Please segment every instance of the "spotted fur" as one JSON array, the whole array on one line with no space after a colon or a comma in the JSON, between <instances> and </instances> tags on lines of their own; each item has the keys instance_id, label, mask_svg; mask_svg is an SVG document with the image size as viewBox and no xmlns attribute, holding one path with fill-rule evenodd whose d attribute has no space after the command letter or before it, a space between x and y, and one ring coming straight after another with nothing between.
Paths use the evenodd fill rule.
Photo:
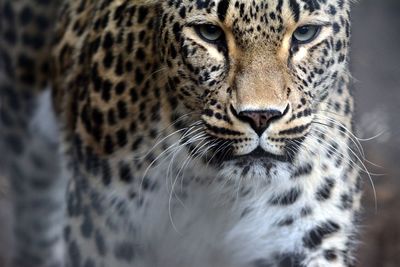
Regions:
<instances>
[{"instance_id":1,"label":"spotted fur","mask_svg":"<svg viewBox=\"0 0 400 267\"><path fill-rule=\"evenodd\" d=\"M353 251L357 215L360 207L361 181L358 174L362 164L352 134L353 100L349 84L348 58L350 31L349 13L350 0L282 0L260 1L230 0L160 0L116 1L68 0L60 7L50 54L34 54L51 66L51 75L42 79L51 83L55 113L62 130L60 143L69 184L67 191L64 237L67 266L212 266L265 267L269 266L346 267L354 265ZM320 30L313 40L307 43L295 43L293 35L300 26L320 24ZM210 25L221 28L224 35L215 42L209 42L200 34L199 25ZM18 52L7 61L17 60L22 52ZM7 0L2 7L17 5ZM36 72L38 68L34 65L28 69ZM30 77L43 77L36 73Z\"/></svg>"}]
</instances>

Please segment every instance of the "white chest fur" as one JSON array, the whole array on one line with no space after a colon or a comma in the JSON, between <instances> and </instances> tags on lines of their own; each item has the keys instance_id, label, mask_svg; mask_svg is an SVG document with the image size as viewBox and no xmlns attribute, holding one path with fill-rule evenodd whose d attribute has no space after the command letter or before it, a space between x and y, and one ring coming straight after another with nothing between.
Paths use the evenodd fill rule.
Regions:
<instances>
[{"instance_id":1,"label":"white chest fur","mask_svg":"<svg viewBox=\"0 0 400 267\"><path fill-rule=\"evenodd\" d=\"M174 190L171 192L171 183L163 183L161 189L151 194L146 202L145 210L132 212L132 218L137 226L135 239L141 240L137 243L144 247L144 266L213 266L217 267L232 266L246 266L257 259L270 258L284 251L291 251L296 252L301 245L304 234L317 220L323 221L335 212L336 206L310 205L315 196L315 190L321 177L320 168L314 167L313 172L306 177L293 181L287 167L283 164L276 167L278 171L271 177L268 183L259 178L247 179L238 183L232 176L230 182L203 184L194 182L182 187L180 182L174 184ZM271 205L271 199L291 190L293 186L300 188L301 194L296 202L289 205ZM300 219L306 208L313 209L314 215L305 219ZM337 170L336 174L338 178L341 171ZM294 222L284 224L290 220ZM248 183L245 187L242 183ZM301 224L295 222L301 220Z\"/></svg>"}]
</instances>

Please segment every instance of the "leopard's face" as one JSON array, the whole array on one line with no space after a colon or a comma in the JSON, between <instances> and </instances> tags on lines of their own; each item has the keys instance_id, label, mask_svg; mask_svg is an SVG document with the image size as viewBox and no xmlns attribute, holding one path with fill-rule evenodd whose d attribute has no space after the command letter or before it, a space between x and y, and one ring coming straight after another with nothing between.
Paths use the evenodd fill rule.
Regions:
<instances>
[{"instance_id":1,"label":"leopard's face","mask_svg":"<svg viewBox=\"0 0 400 267\"><path fill-rule=\"evenodd\" d=\"M298 148L307 137L315 117L320 111L320 105L329 95L337 83L338 77L346 68L349 38L348 3L342 0L314 1L304 1L274 0L268 1L226 0L194 1L184 0L182 1L165 1L160 24L160 39L162 58L169 67L168 76L170 90L178 95L178 111L190 114L193 121L201 121L207 134L222 143L230 145L230 155L241 158L245 156L273 156L278 159L289 160L296 154Z\"/></svg>"}]
</instances>

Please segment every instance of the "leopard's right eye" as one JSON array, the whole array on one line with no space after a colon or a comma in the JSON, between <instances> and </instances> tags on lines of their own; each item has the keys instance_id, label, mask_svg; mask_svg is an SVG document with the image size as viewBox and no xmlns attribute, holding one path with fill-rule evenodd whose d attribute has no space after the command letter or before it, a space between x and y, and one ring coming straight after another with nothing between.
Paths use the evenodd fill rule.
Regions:
<instances>
[{"instance_id":1,"label":"leopard's right eye","mask_svg":"<svg viewBox=\"0 0 400 267\"><path fill-rule=\"evenodd\" d=\"M319 34L321 30L321 26L317 25L305 25L296 29L296 30L293 34L293 42L299 44L304 44L312 42L318 35Z\"/></svg>"},{"instance_id":2,"label":"leopard's right eye","mask_svg":"<svg viewBox=\"0 0 400 267\"><path fill-rule=\"evenodd\" d=\"M202 25L197 25L194 27L196 31L197 34L205 41L209 43L215 44L224 40L225 34L224 36L224 32L220 27L210 24L200 24Z\"/></svg>"}]
</instances>

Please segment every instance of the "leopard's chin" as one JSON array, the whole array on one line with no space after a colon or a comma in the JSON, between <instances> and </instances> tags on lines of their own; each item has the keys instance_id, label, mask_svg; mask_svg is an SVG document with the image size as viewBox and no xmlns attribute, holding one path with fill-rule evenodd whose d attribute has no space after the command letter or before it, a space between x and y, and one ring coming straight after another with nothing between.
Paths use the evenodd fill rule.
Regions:
<instances>
[{"instance_id":1,"label":"leopard's chin","mask_svg":"<svg viewBox=\"0 0 400 267\"><path fill-rule=\"evenodd\" d=\"M258 148L249 153L244 155L232 156L230 160L234 160L253 161L270 162L277 161L286 162L290 160L290 158L286 155L280 155L272 153L266 151L260 147L258 147Z\"/></svg>"},{"instance_id":2,"label":"leopard's chin","mask_svg":"<svg viewBox=\"0 0 400 267\"><path fill-rule=\"evenodd\" d=\"M251 165L253 166L260 165L264 166L280 162L291 162L292 158L291 156L286 154L282 155L279 155L272 153L266 151L260 147L247 154L241 155L235 155L234 151L228 149L224 151L222 150L211 155L212 159L208 162L215 166L220 166L227 163L232 163L238 166L247 166Z\"/></svg>"},{"instance_id":3,"label":"leopard's chin","mask_svg":"<svg viewBox=\"0 0 400 267\"><path fill-rule=\"evenodd\" d=\"M279 177L285 177L289 175L290 165L289 163L278 160L271 157L263 157L243 156L238 158L238 157L227 160L222 163L219 168L220 175L226 179L232 181L241 181L245 180L249 183L247 185L254 184L250 181L252 181L259 185L259 181L265 183L265 185L269 184L273 179L278 177L277 181L279 181Z\"/></svg>"}]
</instances>

